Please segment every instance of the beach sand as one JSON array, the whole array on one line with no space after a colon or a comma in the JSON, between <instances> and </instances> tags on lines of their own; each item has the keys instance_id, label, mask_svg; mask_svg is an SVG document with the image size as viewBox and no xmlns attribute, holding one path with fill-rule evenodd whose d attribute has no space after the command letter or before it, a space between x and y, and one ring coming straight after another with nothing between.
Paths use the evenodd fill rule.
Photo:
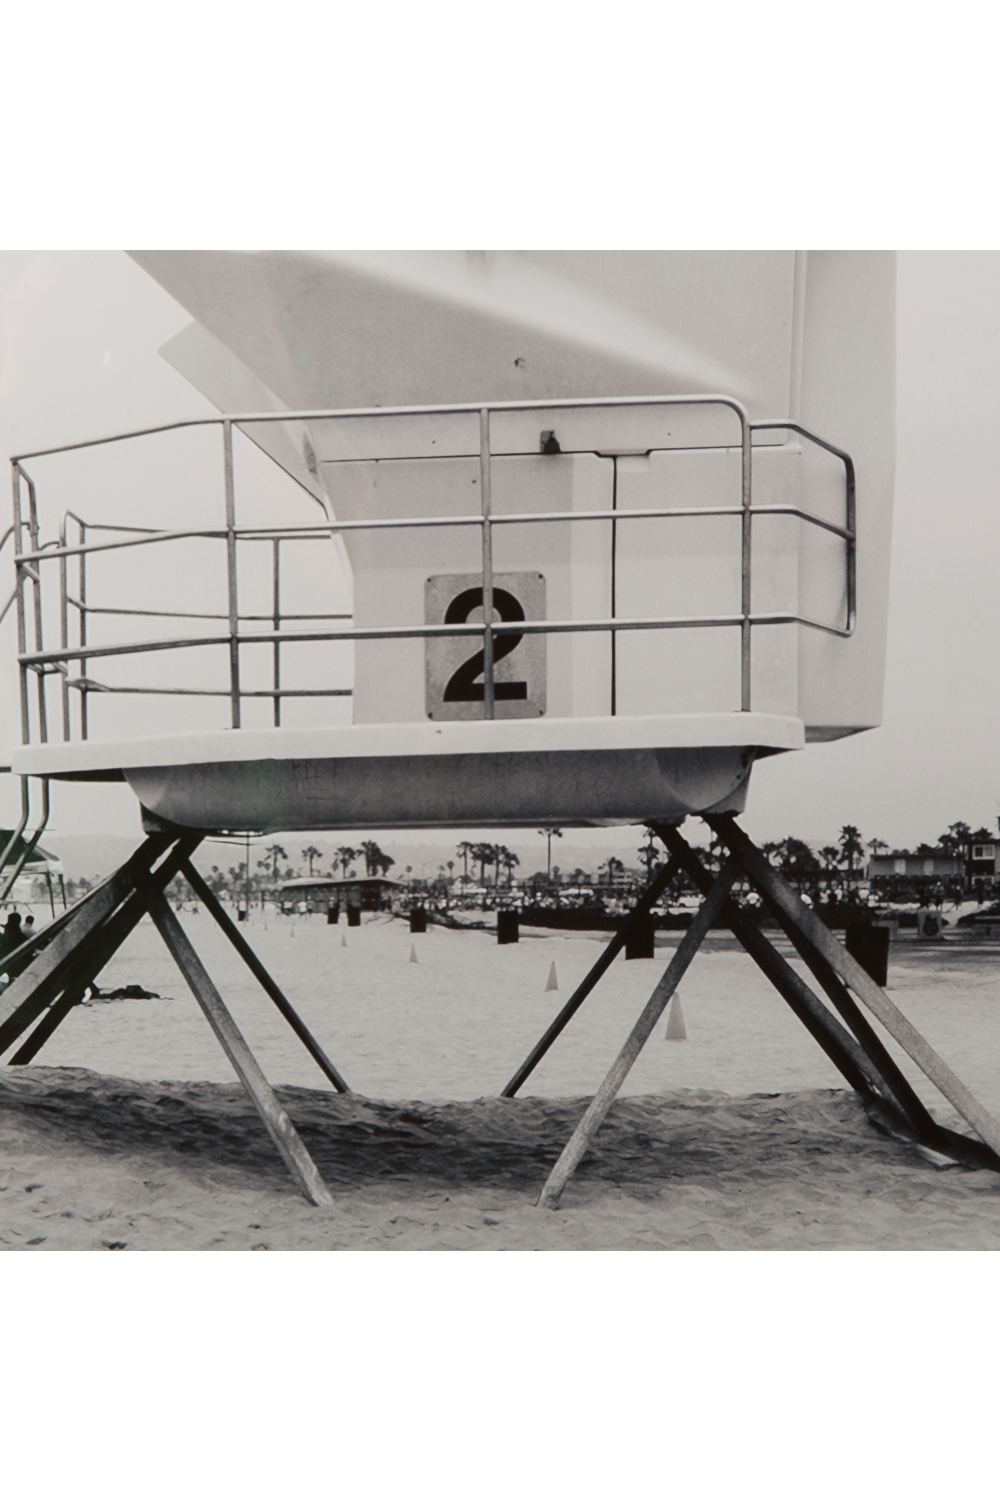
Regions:
<instances>
[{"instance_id":1,"label":"beach sand","mask_svg":"<svg viewBox=\"0 0 1000 1500\"><path fill-rule=\"evenodd\" d=\"M661 1021L555 1213L533 1207L539 1188L669 958L668 946L657 947L657 962L618 960L515 1101L495 1096L596 957L606 937L523 933L520 945L500 948L489 934L435 929L412 938L403 922L378 917L350 930L316 919L249 923L246 935L357 1094L337 1096L205 913L183 916L187 931L335 1195L334 1208L314 1209L299 1195L152 925L144 921L101 978L105 988L137 982L163 998L98 1003L75 1010L30 1066L0 1072L0 1249L806 1250L990 1250L1000 1247L1000 1175L957 1167L879 1131L815 1044L733 940L713 936L681 985L688 1041L668 1042ZM1000 947L957 943L922 949L902 942L893 946L889 994L993 1113L1000 1113ZM942 1123L966 1128L906 1060L905 1070ZM561 989L544 990L554 960Z\"/></svg>"}]
</instances>

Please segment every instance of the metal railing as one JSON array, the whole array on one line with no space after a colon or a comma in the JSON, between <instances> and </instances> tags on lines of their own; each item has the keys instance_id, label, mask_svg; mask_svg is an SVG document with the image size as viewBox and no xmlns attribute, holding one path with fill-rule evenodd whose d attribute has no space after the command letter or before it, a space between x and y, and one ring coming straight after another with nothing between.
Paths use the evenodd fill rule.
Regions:
<instances>
[{"instance_id":1,"label":"metal railing","mask_svg":"<svg viewBox=\"0 0 1000 1500\"><path fill-rule=\"evenodd\" d=\"M12 533L18 541L15 560L22 729L24 743L31 739L30 675L36 675L38 738L49 739L45 683L50 674L61 677L64 739L71 738L70 692L80 693L81 738L88 735L87 698L92 693L130 693L229 697L232 728L240 728L244 698L272 698L275 724L280 724L280 704L287 697L350 696L350 688L288 689L281 685L280 650L291 644L475 636L483 641L484 718L495 716L494 643L497 635L607 632L704 628L734 628L740 632L740 710L751 711L751 644L755 625L797 624L845 638L854 632L856 615L856 505L854 465L848 454L790 419L751 420L741 402L724 395L595 398L263 413L193 419L20 455L12 459L14 520L0 547ZM480 511L469 515L329 520L304 526L242 527L237 525L232 429L274 422L458 415L479 414ZM491 417L494 413L687 406L726 408L739 419L740 503L729 505L494 514L492 507ZM502 621L494 608L493 535L496 527L531 524L642 521L727 516L740 519L740 610L729 614L623 618L613 613L607 618ZM483 623L304 629L284 629L286 621L350 621L348 614L282 614L280 590L280 549L283 543L324 539L357 531L421 529L469 526L481 530ZM97 525L67 509L56 542L40 542L36 488L24 465L33 460L201 426L222 429L225 524L219 527L177 530ZM87 600L86 558L97 553L196 539L225 541L227 612L101 608ZM798 613L752 613L753 521L762 516L789 516L843 539L846 548L844 624L835 626ZM794 505L753 505L753 433L786 430L836 457L845 467L845 524L841 526ZM228 683L221 689L110 685L87 676L83 663L99 658L210 646L228 648ZM86 625L90 614L226 621L225 632L119 643L91 644ZM244 542L270 542L274 553L272 612L268 615L244 615L239 608L237 549ZM60 566L60 647L52 650L44 646L41 569L57 559ZM241 686L240 647L269 643L274 647L272 687L252 690ZM78 558L77 592L69 592L69 562ZM242 623L270 621L271 631L241 631ZM78 614L78 642L69 642L70 609ZM28 643L28 589L32 593L33 644ZM114 540L89 540L92 533L115 533ZM77 542L69 541L69 525L79 528ZM70 664L78 663L79 677L70 678ZM27 487L28 507L24 513L22 485ZM700 448L737 446L717 442Z\"/></svg>"}]
</instances>

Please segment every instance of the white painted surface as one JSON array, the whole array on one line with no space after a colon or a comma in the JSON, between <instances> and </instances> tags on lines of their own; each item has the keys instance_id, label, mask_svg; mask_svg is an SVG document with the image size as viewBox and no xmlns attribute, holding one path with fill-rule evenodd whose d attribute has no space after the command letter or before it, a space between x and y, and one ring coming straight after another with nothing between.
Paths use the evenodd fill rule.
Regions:
<instances>
[{"instance_id":1,"label":"white painted surface","mask_svg":"<svg viewBox=\"0 0 1000 1500\"><path fill-rule=\"evenodd\" d=\"M86 741L23 746L13 752L15 774L59 775L101 770L248 761L509 753L514 752L703 747L708 746L756 746L777 750L796 750L804 745L803 723L795 718L757 714L693 714L669 716L457 722L440 725L425 722L343 726L315 729L232 730L146 737L116 742Z\"/></svg>"}]
</instances>

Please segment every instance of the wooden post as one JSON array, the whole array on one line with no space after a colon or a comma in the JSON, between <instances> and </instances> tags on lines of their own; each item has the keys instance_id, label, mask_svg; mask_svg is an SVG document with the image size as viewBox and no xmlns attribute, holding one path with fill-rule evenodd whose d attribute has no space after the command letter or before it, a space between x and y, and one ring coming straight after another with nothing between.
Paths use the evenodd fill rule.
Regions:
<instances>
[{"instance_id":1,"label":"wooden post","mask_svg":"<svg viewBox=\"0 0 1000 1500\"><path fill-rule=\"evenodd\" d=\"M536 1205L555 1208L563 1188L585 1153L631 1068L721 909L738 872L736 861L729 858L681 941L667 969L646 1005L613 1065L552 1170Z\"/></svg>"},{"instance_id":2,"label":"wooden post","mask_svg":"<svg viewBox=\"0 0 1000 1500\"><path fill-rule=\"evenodd\" d=\"M317 1064L336 1089L341 1092L350 1092L349 1087L246 941L193 865L188 859L181 867L182 873L276 1006L302 1041Z\"/></svg>"},{"instance_id":3,"label":"wooden post","mask_svg":"<svg viewBox=\"0 0 1000 1500\"><path fill-rule=\"evenodd\" d=\"M764 899L769 909L846 1024L857 1039L860 1046L884 1079L889 1089L919 1134L939 1129L918 1095L837 973L784 911L765 892Z\"/></svg>"},{"instance_id":4,"label":"wooden post","mask_svg":"<svg viewBox=\"0 0 1000 1500\"><path fill-rule=\"evenodd\" d=\"M750 918L744 915L730 897L723 906L721 915L743 946L838 1068L852 1088L864 1094L885 1087L884 1083L855 1040L806 985ZM681 862L682 867L703 895L707 895L712 883L711 874L701 864L695 851L675 828L656 826L655 830Z\"/></svg>"},{"instance_id":5,"label":"wooden post","mask_svg":"<svg viewBox=\"0 0 1000 1500\"><path fill-rule=\"evenodd\" d=\"M148 903L152 918L234 1068L291 1174L307 1198L316 1206L333 1206L333 1199L294 1126L270 1086L173 912L162 895L157 895Z\"/></svg>"},{"instance_id":6,"label":"wooden post","mask_svg":"<svg viewBox=\"0 0 1000 1500\"><path fill-rule=\"evenodd\" d=\"M10 1060L10 1067L28 1064L84 995L88 985L94 981L147 911L151 892L163 890L200 840L200 834L181 839L157 869L140 880L118 910L82 942L64 979L62 992L24 1043Z\"/></svg>"},{"instance_id":7,"label":"wooden post","mask_svg":"<svg viewBox=\"0 0 1000 1500\"><path fill-rule=\"evenodd\" d=\"M129 861L61 918L41 932L6 957L10 963L25 950L35 949L34 955L0 997L0 1053L4 1052L60 993L70 978L81 953L88 941L135 888L138 880L147 873L149 864L161 853L167 842L159 836L151 836ZM41 947L37 941L47 937L48 941Z\"/></svg>"},{"instance_id":8,"label":"wooden post","mask_svg":"<svg viewBox=\"0 0 1000 1500\"><path fill-rule=\"evenodd\" d=\"M601 955L502 1092L500 1097L513 1097L560 1034L624 946L635 922L645 916L676 874L679 867L677 859L671 859L658 872L634 908L602 951Z\"/></svg>"},{"instance_id":9,"label":"wooden post","mask_svg":"<svg viewBox=\"0 0 1000 1500\"><path fill-rule=\"evenodd\" d=\"M730 815L708 815L707 821L759 889L781 910L854 993L878 1019L977 1134L995 1152L1000 1154L1000 1128L990 1115L859 964L834 937L822 921L808 908L775 870Z\"/></svg>"}]
</instances>

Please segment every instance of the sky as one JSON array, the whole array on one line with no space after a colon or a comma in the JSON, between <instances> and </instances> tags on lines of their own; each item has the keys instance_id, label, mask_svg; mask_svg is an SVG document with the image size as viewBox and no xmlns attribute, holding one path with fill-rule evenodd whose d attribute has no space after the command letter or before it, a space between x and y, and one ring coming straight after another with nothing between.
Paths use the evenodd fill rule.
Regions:
<instances>
[{"instance_id":1,"label":"sky","mask_svg":"<svg viewBox=\"0 0 1000 1500\"><path fill-rule=\"evenodd\" d=\"M897 472L883 727L875 731L763 762L754 770L744 823L758 841L793 833L817 845L830 842L845 822L896 847L934 840L952 822L995 826L1000 807L995 745L1000 737L1000 703L993 687L997 643L994 599L1000 539L997 464L992 444L1000 408L1000 253L906 251L898 263ZM158 356L156 349L191 320L186 313L121 251L0 251L0 448L6 454L171 420L214 414L214 408ZM110 832L138 835L137 804L126 787L53 786L52 828L62 833ZM17 736L13 611L0 628L0 739ZM583 830L567 834L567 848L620 844L621 834ZM6 776L0 786L0 811L6 824L15 817L20 789ZM427 842L422 833L385 835L386 843ZM0 561L0 576L10 576L9 548Z\"/></svg>"}]
</instances>

